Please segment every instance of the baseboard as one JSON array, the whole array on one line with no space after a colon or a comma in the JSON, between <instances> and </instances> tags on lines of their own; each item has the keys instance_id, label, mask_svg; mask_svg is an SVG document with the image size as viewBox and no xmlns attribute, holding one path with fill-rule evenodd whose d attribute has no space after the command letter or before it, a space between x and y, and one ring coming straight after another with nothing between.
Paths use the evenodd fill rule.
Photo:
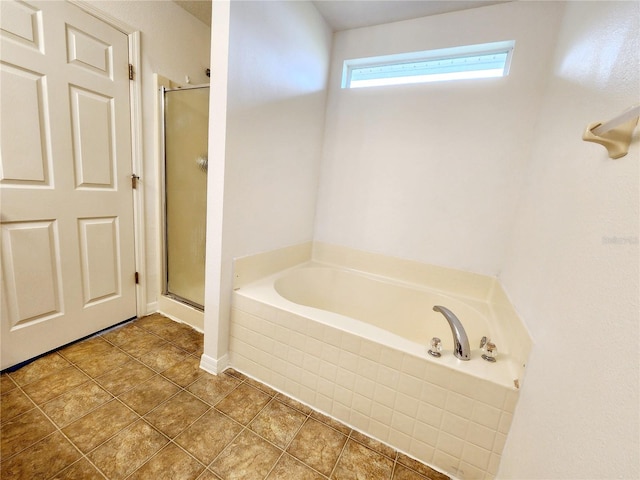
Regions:
<instances>
[{"instance_id":1,"label":"baseboard","mask_svg":"<svg viewBox=\"0 0 640 480\"><path fill-rule=\"evenodd\" d=\"M205 354L202 354L200 364L200 368L212 374L216 375L222 372L228 367L229 363L229 359L228 354L225 354L217 360Z\"/></svg>"},{"instance_id":2,"label":"baseboard","mask_svg":"<svg viewBox=\"0 0 640 480\"><path fill-rule=\"evenodd\" d=\"M172 319L189 325L199 331L204 333L204 312L167 296L161 295L158 299L158 312Z\"/></svg>"},{"instance_id":3,"label":"baseboard","mask_svg":"<svg viewBox=\"0 0 640 480\"><path fill-rule=\"evenodd\" d=\"M149 315L158 311L158 303L156 300L155 302L147 303L146 307L146 311L145 315Z\"/></svg>"}]
</instances>

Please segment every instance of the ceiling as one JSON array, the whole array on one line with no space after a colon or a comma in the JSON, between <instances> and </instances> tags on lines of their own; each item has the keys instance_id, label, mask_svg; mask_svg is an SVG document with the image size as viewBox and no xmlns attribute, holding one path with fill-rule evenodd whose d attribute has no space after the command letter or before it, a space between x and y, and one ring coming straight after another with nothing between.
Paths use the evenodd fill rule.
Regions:
<instances>
[{"instance_id":1,"label":"ceiling","mask_svg":"<svg viewBox=\"0 0 640 480\"><path fill-rule=\"evenodd\" d=\"M312 2L334 31L338 31L399 21L479 7L499 3L505 1L451 0L440 1L432 0L316 0Z\"/></svg>"},{"instance_id":2,"label":"ceiling","mask_svg":"<svg viewBox=\"0 0 640 480\"><path fill-rule=\"evenodd\" d=\"M314 0L313 3L334 31L344 30L439 14L484 6L503 2L511 0L492 0L488 1L472 0ZM211 0L173 0L180 6L209 26L211 25Z\"/></svg>"},{"instance_id":3,"label":"ceiling","mask_svg":"<svg viewBox=\"0 0 640 480\"><path fill-rule=\"evenodd\" d=\"M184 9L193 15L207 25L211 26L211 22L212 10L211 0L172 0L177 4Z\"/></svg>"}]
</instances>

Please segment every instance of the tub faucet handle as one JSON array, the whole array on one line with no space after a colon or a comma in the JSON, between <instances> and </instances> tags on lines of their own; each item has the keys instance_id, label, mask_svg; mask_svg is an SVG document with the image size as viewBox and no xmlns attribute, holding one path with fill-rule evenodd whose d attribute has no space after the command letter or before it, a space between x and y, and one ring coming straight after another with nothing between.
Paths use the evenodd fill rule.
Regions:
<instances>
[{"instance_id":1,"label":"tub faucet handle","mask_svg":"<svg viewBox=\"0 0 640 480\"><path fill-rule=\"evenodd\" d=\"M488 341L491 341L486 337L488 336L483 336L480 342L479 348L482 350L484 350L486 345Z\"/></svg>"},{"instance_id":2,"label":"tub faucet handle","mask_svg":"<svg viewBox=\"0 0 640 480\"><path fill-rule=\"evenodd\" d=\"M430 343L431 347L428 351L429 354L435 357L440 357L442 348L441 339L437 337L433 337Z\"/></svg>"},{"instance_id":3,"label":"tub faucet handle","mask_svg":"<svg viewBox=\"0 0 640 480\"><path fill-rule=\"evenodd\" d=\"M495 344L490 341L486 343L485 350L484 348L485 352L486 353L482 354L482 358L487 361L492 363L496 362L497 353L497 349Z\"/></svg>"}]
</instances>

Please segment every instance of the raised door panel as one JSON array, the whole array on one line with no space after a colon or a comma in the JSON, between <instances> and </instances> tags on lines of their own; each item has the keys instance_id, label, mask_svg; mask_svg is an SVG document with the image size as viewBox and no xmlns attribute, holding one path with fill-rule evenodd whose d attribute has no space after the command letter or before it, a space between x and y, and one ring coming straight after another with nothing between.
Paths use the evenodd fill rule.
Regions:
<instances>
[{"instance_id":1,"label":"raised door panel","mask_svg":"<svg viewBox=\"0 0 640 480\"><path fill-rule=\"evenodd\" d=\"M67 62L78 66L107 77L113 80L113 47L89 34L67 24L66 28L67 46Z\"/></svg>"},{"instance_id":2,"label":"raised door panel","mask_svg":"<svg viewBox=\"0 0 640 480\"><path fill-rule=\"evenodd\" d=\"M70 86L70 93L74 156L76 188L114 188L114 182L116 165L113 158L115 143L113 132L114 116L113 99L95 92L86 90L75 86Z\"/></svg>"},{"instance_id":3,"label":"raised door panel","mask_svg":"<svg viewBox=\"0 0 640 480\"><path fill-rule=\"evenodd\" d=\"M0 2L0 15L3 19L0 29L1 34L9 38L25 47L42 52L44 51L43 39L43 18L42 13L38 8L22 2L4 0Z\"/></svg>"},{"instance_id":4,"label":"raised door panel","mask_svg":"<svg viewBox=\"0 0 640 480\"><path fill-rule=\"evenodd\" d=\"M0 182L5 185L49 187L51 183L51 152L48 105L47 98L46 77L42 74L5 63L0 63L0 80L2 87L0 92L2 121L1 126L2 141L0 145Z\"/></svg>"},{"instance_id":5,"label":"raised door panel","mask_svg":"<svg viewBox=\"0 0 640 480\"><path fill-rule=\"evenodd\" d=\"M84 306L90 306L98 302L104 302L120 295L121 291L120 280L120 251L118 225L118 218L93 218L89 219L79 219L78 225L79 230Z\"/></svg>"},{"instance_id":6,"label":"raised door panel","mask_svg":"<svg viewBox=\"0 0 640 480\"><path fill-rule=\"evenodd\" d=\"M57 317L63 313L63 304L57 224L54 220L27 222L11 222L2 224L2 270L4 293L7 300L7 313L11 330L23 328L32 324Z\"/></svg>"}]
</instances>

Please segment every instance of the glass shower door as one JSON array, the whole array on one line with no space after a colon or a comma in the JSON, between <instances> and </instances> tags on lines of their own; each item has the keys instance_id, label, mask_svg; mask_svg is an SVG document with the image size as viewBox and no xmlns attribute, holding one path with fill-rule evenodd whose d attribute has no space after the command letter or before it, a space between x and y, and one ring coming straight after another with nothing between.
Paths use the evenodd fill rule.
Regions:
<instances>
[{"instance_id":1,"label":"glass shower door","mask_svg":"<svg viewBox=\"0 0 640 480\"><path fill-rule=\"evenodd\" d=\"M203 310L204 300L205 252L207 169L209 86L167 90L163 91L164 101L165 199L165 294Z\"/></svg>"}]
</instances>

